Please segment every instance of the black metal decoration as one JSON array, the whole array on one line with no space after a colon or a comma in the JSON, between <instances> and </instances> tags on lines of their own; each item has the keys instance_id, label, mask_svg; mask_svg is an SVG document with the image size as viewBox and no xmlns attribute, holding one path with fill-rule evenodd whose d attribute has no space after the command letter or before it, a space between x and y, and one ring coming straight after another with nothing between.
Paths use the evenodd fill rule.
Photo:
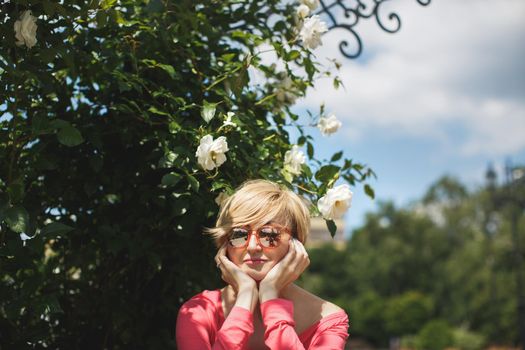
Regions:
<instances>
[{"instance_id":1,"label":"black metal decoration","mask_svg":"<svg viewBox=\"0 0 525 350\"><path fill-rule=\"evenodd\" d=\"M366 1L360 0L336 0L330 1L324 0L320 0L320 10L314 13L321 16L325 15L329 18L331 22L328 26L329 31L338 28L342 28L348 31L356 43L357 48L353 54L347 51L349 44L347 40L341 41L339 45L340 52L346 57L352 59L356 58L362 53L362 43L360 38L355 29L355 27L361 18L366 19L374 16L381 29L389 33L394 33L400 30L401 26L401 22L400 18L396 13L392 12L387 15L389 21L393 23L392 27L387 27L383 22L383 17L380 12L381 5L389 0L370 0ZM432 0L416 0L420 5L425 6L429 5ZM346 20L344 23L339 23L337 14L342 12Z\"/></svg>"}]
</instances>

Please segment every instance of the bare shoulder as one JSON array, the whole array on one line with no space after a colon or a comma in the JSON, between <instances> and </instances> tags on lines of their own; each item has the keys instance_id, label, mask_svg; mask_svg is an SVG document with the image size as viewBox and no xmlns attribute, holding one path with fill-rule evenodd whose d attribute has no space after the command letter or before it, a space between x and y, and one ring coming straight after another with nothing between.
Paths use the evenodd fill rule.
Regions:
<instances>
[{"instance_id":1,"label":"bare shoulder","mask_svg":"<svg viewBox=\"0 0 525 350\"><path fill-rule=\"evenodd\" d=\"M301 296L297 299L299 303L311 310L314 309L318 310L321 317L325 317L334 313L344 311L341 307L329 301L325 300L314 294L304 289L297 286L297 293Z\"/></svg>"}]
</instances>

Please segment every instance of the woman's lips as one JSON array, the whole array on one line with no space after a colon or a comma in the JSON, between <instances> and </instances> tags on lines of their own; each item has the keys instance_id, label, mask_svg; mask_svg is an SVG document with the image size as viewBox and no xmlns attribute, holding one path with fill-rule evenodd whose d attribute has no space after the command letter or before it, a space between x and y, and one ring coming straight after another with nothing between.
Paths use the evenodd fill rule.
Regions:
<instances>
[{"instance_id":1,"label":"woman's lips","mask_svg":"<svg viewBox=\"0 0 525 350\"><path fill-rule=\"evenodd\" d=\"M260 259L247 259L243 262L249 265L256 265L265 263L268 260Z\"/></svg>"}]
</instances>

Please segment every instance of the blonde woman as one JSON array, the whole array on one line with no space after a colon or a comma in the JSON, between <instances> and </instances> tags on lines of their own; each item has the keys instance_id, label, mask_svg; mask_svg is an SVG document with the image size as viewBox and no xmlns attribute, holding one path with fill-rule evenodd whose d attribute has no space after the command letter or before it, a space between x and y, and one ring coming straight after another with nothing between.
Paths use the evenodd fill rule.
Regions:
<instances>
[{"instance_id":1,"label":"blonde woman","mask_svg":"<svg viewBox=\"0 0 525 350\"><path fill-rule=\"evenodd\" d=\"M218 249L215 260L227 285L221 289L201 292L183 304L178 315L176 331L178 350L201 349L343 349L348 335L348 317L344 310L333 304L320 298L297 286L294 282L309 265L309 258L304 246L308 234L310 222L308 207L303 199L288 189L266 180L251 180L242 184L233 195L222 203L216 227L206 230L215 239Z\"/></svg>"}]
</instances>

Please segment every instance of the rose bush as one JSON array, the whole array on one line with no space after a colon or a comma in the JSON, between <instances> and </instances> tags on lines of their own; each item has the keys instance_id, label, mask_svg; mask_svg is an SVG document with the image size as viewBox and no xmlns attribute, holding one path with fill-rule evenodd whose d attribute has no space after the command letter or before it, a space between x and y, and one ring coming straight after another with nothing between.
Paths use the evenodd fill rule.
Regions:
<instances>
[{"instance_id":1,"label":"rose bush","mask_svg":"<svg viewBox=\"0 0 525 350\"><path fill-rule=\"evenodd\" d=\"M179 304L197 291L217 287L220 279L213 263L214 248L212 242L201 234L203 226L212 226L220 201L245 179L262 177L285 184L312 201L312 215L318 215L317 201L339 180L354 186L374 175L370 169L338 152L325 162L316 158L315 141L308 131L317 124L315 112L300 117L291 111L290 105L330 69L316 61L309 48L321 45L320 36L327 27L315 16L297 22L297 3L270 0L246 2L219 0L213 2L144 0L96 0L86 1L20 0L1 3L0 94L0 348L39 348L68 349L80 348L145 349L174 348L174 325ZM262 60L263 48L269 46L278 59L270 65ZM256 84L252 82L254 72L265 80ZM326 221L332 235L336 229L331 220ZM311 8L318 2L304 1Z\"/></svg>"}]
</instances>

